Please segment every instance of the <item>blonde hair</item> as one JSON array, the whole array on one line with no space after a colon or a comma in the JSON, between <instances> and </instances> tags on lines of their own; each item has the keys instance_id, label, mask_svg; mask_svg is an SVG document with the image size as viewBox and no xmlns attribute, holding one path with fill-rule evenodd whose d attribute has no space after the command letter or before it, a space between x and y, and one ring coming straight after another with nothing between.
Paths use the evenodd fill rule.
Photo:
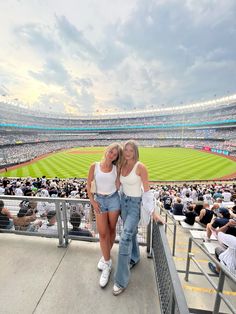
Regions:
<instances>
[{"instance_id":1,"label":"blonde hair","mask_svg":"<svg viewBox=\"0 0 236 314\"><path fill-rule=\"evenodd\" d=\"M118 169L120 169L123 157L123 151L122 146L118 143L113 143L111 144L105 149L104 154L102 160L104 160L108 151L115 149L117 149L118 155L116 160L112 161L112 164L116 165Z\"/></svg>"},{"instance_id":2,"label":"blonde hair","mask_svg":"<svg viewBox=\"0 0 236 314\"><path fill-rule=\"evenodd\" d=\"M134 151L134 159L136 163L139 159L139 154L138 145L136 141L132 140L129 140L125 142L123 146L123 150L125 150L126 146L129 145L131 146ZM125 161L125 159L123 162L124 165Z\"/></svg>"}]
</instances>

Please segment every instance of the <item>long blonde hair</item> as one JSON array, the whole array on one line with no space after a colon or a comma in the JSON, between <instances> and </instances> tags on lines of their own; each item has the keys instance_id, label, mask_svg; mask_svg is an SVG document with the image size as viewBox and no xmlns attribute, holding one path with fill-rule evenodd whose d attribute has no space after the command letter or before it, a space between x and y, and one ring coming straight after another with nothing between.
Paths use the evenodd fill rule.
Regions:
<instances>
[{"instance_id":1,"label":"long blonde hair","mask_svg":"<svg viewBox=\"0 0 236 314\"><path fill-rule=\"evenodd\" d=\"M117 149L118 153L117 159L113 161L112 160L112 164L116 165L118 170L120 170L123 158L123 151L122 146L118 143L114 143L110 144L105 150L104 153L102 160L104 160L108 151L115 149Z\"/></svg>"},{"instance_id":2,"label":"long blonde hair","mask_svg":"<svg viewBox=\"0 0 236 314\"><path fill-rule=\"evenodd\" d=\"M139 151L137 142L133 140L129 140L125 142L123 146L123 152L128 144L129 145L130 145L134 151L134 159L136 163L139 159ZM123 158L122 167L126 162L124 158Z\"/></svg>"}]
</instances>

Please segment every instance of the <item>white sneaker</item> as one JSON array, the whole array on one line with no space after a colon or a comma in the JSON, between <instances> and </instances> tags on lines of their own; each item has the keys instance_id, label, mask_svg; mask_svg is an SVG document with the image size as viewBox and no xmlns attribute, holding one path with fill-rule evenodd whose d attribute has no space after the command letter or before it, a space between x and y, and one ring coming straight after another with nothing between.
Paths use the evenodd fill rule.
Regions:
<instances>
[{"instance_id":1,"label":"white sneaker","mask_svg":"<svg viewBox=\"0 0 236 314\"><path fill-rule=\"evenodd\" d=\"M99 283L102 288L104 288L107 284L109 280L109 278L111 271L111 263L104 263L104 268L101 275Z\"/></svg>"},{"instance_id":2,"label":"white sneaker","mask_svg":"<svg viewBox=\"0 0 236 314\"><path fill-rule=\"evenodd\" d=\"M98 270L102 271L104 268L105 263L104 258L103 256L102 256L99 261L97 265Z\"/></svg>"},{"instance_id":3,"label":"white sneaker","mask_svg":"<svg viewBox=\"0 0 236 314\"><path fill-rule=\"evenodd\" d=\"M102 256L99 261L97 265L98 270L102 271L104 268L105 264L106 264L103 256ZM112 261L110 258L110 266L112 266Z\"/></svg>"},{"instance_id":4,"label":"white sneaker","mask_svg":"<svg viewBox=\"0 0 236 314\"><path fill-rule=\"evenodd\" d=\"M125 288L120 287L116 284L114 284L113 289L113 295L117 296L118 295L122 293L125 289Z\"/></svg>"}]
</instances>

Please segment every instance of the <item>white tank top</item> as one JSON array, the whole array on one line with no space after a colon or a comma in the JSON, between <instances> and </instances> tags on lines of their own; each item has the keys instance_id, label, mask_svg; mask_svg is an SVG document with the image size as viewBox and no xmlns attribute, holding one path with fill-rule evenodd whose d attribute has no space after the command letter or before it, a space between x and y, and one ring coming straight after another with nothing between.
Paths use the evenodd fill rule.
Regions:
<instances>
[{"instance_id":1,"label":"white tank top","mask_svg":"<svg viewBox=\"0 0 236 314\"><path fill-rule=\"evenodd\" d=\"M134 166L132 170L129 174L130 175L124 176L120 175L120 179L122 186L123 191L125 195L133 197L140 197L142 193L141 186L142 188L142 184L141 177L136 174L136 170L139 163L138 161Z\"/></svg>"},{"instance_id":2,"label":"white tank top","mask_svg":"<svg viewBox=\"0 0 236 314\"><path fill-rule=\"evenodd\" d=\"M96 184L96 193L104 195L109 195L113 193L117 190L115 182L117 177L117 169L115 165L113 165L112 169L110 172L106 173L101 171L100 165L100 161L95 163L94 176Z\"/></svg>"}]
</instances>

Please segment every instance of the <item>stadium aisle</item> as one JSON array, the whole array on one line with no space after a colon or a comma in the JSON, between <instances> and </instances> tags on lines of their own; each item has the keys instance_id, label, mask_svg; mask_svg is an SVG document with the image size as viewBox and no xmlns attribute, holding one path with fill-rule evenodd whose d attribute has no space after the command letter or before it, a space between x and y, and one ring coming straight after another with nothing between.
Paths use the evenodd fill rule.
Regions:
<instances>
[{"instance_id":1,"label":"stadium aisle","mask_svg":"<svg viewBox=\"0 0 236 314\"><path fill-rule=\"evenodd\" d=\"M195 274L201 272L193 262L191 262L190 267L189 282L184 281L186 265L188 246L188 241L190 236L190 232L188 230L184 230L181 225L177 224L177 230L176 247L174 259L175 263L181 282L185 295L187 303L189 308L194 308L211 312L213 311L216 294L213 288L207 280L202 274ZM207 256L197 247L193 244L192 251L196 258L205 271L214 279L214 282L218 283L218 278L209 270L208 265L209 260ZM236 287L231 287L227 278L224 285L225 293L232 303L235 304L236 309ZM221 302L220 313L231 313L228 308L223 301ZM173 238L170 230L167 230L167 236L171 250L172 248L172 243Z\"/></svg>"},{"instance_id":2,"label":"stadium aisle","mask_svg":"<svg viewBox=\"0 0 236 314\"><path fill-rule=\"evenodd\" d=\"M142 256L142 260L132 271L132 277L128 289L121 295L117 297L112 295L112 279L105 289L101 289L98 284L100 273L97 269L97 262L100 257L99 243L72 241L68 248L57 248L57 240L46 238L38 238L14 235L10 234L1 234L0 277L1 286L0 295L1 313L7 314L20 313L29 314L33 313L40 314L52 314L97 313L148 314L160 313L158 297L152 260L146 258L146 247L141 248ZM114 245L112 256L115 264L118 246ZM114 272L113 268L112 276Z\"/></svg>"}]
</instances>

